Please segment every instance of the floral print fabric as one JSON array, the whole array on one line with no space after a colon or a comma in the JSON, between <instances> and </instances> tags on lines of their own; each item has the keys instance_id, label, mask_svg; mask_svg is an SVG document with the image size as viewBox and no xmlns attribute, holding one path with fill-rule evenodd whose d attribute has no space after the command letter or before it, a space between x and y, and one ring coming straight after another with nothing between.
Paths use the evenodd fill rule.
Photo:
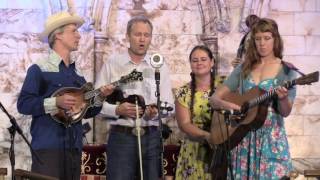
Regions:
<instances>
[{"instance_id":1,"label":"floral print fabric","mask_svg":"<svg viewBox=\"0 0 320 180\"><path fill-rule=\"evenodd\" d=\"M208 150L205 146L201 141L186 137L182 142L178 158L176 173L175 180L211 180L211 176L209 172L209 163L211 159L202 154L206 154ZM211 123L211 114L209 105L208 100L210 92L206 91L196 91L194 99L194 109L193 107L194 115L192 121L195 125L202 129L206 129L209 130ZM188 84L178 89L176 95L176 100L183 106L189 109L191 102L191 90L189 84Z\"/></svg>"},{"instance_id":2,"label":"floral print fabric","mask_svg":"<svg viewBox=\"0 0 320 180\"><path fill-rule=\"evenodd\" d=\"M251 179L253 180L258 179L260 180L279 179L284 176L289 174L292 169L292 165L289 150L284 124L284 120L282 116L276 112L276 111L270 103L265 121L263 126L256 130L251 130L244 138L231 152L231 160L234 179ZM281 85L281 79L286 79L284 71L281 71L277 77L273 79L266 79L257 84L252 79L250 76L243 80L243 90L245 92L257 86L265 91L269 91ZM293 100L295 96L295 89L289 91L289 99ZM233 81L240 78L231 76L227 81ZM230 171L228 171L228 179L231 179ZM229 82L225 82L227 86ZM237 73L233 73L234 76Z\"/></svg>"}]
</instances>

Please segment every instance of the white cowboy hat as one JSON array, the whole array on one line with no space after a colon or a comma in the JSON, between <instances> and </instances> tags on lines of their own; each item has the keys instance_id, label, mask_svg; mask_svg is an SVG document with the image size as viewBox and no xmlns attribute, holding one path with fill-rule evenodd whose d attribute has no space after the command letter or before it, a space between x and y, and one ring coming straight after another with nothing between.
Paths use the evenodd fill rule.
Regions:
<instances>
[{"instance_id":1,"label":"white cowboy hat","mask_svg":"<svg viewBox=\"0 0 320 180\"><path fill-rule=\"evenodd\" d=\"M62 26L69 24L76 24L79 28L84 22L84 20L80 17L74 14L72 15L68 12L59 12L48 17L45 24L44 30L40 35L42 39L47 40L48 36L56 29Z\"/></svg>"}]
</instances>

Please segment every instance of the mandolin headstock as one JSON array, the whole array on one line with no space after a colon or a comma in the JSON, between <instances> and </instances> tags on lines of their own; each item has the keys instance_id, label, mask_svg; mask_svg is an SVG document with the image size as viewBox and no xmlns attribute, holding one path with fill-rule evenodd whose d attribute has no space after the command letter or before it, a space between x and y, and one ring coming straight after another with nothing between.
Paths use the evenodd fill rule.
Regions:
<instances>
[{"instance_id":1,"label":"mandolin headstock","mask_svg":"<svg viewBox=\"0 0 320 180\"><path fill-rule=\"evenodd\" d=\"M142 81L143 79L142 72L140 72L135 69L129 74L124 76L122 76L118 82L119 83L124 84L136 81Z\"/></svg>"}]
</instances>

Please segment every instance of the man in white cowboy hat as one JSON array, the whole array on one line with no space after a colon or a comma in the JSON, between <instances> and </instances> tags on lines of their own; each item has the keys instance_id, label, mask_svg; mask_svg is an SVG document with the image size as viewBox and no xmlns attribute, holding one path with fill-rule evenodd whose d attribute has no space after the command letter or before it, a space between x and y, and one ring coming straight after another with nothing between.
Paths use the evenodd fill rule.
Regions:
<instances>
[{"instance_id":1,"label":"man in white cowboy hat","mask_svg":"<svg viewBox=\"0 0 320 180\"><path fill-rule=\"evenodd\" d=\"M32 140L31 145L43 163L39 162L33 153L31 171L63 179L80 179L80 172L82 145L82 125L81 121L74 123L67 127L53 120L52 116L61 110L68 111L76 106L77 98L69 94L64 94L60 96L51 97L55 91L63 87L81 87L86 81L76 68L74 62L71 58L70 53L77 50L81 36L77 29L84 23L83 19L78 16L65 12L60 12L48 17L45 24L45 28L41 37L47 40L51 49L52 49L47 57L39 60L29 68L17 102L17 107L19 112L26 115L32 115L31 132ZM89 108L84 118L92 117L100 112L101 107ZM105 96L109 95L113 90L113 86L101 86L101 94Z\"/></svg>"}]
</instances>

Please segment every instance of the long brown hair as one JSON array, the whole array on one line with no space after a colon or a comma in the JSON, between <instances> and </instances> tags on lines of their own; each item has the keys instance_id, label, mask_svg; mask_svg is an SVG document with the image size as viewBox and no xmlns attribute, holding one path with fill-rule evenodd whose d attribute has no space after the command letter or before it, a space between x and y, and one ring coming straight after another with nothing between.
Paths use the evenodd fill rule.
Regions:
<instances>
[{"instance_id":1,"label":"long brown hair","mask_svg":"<svg viewBox=\"0 0 320 180\"><path fill-rule=\"evenodd\" d=\"M251 36L249 42L248 49L246 50L245 59L244 64L243 62L242 70L244 77L247 77L249 73L252 69L254 65L261 62L261 58L257 50L255 42L255 37L256 33L261 32L269 32L271 33L273 38L274 38L273 50L275 57L282 59L283 55L282 56L283 50L283 42L278 30L278 26L274 20L266 18L261 18L253 27L251 32Z\"/></svg>"}]
</instances>

